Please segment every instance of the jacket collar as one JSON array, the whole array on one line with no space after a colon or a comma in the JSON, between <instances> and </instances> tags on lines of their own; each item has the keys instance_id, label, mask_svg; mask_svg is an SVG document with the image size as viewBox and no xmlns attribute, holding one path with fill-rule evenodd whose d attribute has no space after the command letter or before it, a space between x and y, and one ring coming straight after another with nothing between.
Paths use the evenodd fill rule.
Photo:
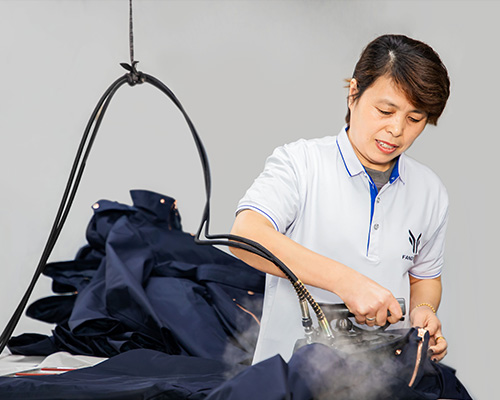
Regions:
<instances>
[{"instance_id":1,"label":"jacket collar","mask_svg":"<svg viewBox=\"0 0 500 400\"><path fill-rule=\"evenodd\" d=\"M169 227L179 229L181 229L180 216L175 204L176 200L168 196L163 195L151 191L143 190L131 190L130 193L134 206L137 208L147 211L155 217L159 221L168 223Z\"/></svg>"}]
</instances>

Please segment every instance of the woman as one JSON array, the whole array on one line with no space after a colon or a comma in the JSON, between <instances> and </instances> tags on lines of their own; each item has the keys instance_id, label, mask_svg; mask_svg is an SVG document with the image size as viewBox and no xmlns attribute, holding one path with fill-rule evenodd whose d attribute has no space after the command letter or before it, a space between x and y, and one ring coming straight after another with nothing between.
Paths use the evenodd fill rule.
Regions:
<instances>
[{"instance_id":1,"label":"woman","mask_svg":"<svg viewBox=\"0 0 500 400\"><path fill-rule=\"evenodd\" d=\"M447 347L436 312L441 298L441 272L443 264L444 240L448 214L448 200L446 191L440 180L431 170L407 156L405 152L428 124L436 124L448 100L450 83L447 72L438 55L426 44L402 35L384 35L370 42L362 53L349 84L347 123L336 136L300 141L277 148L267 161L265 168L239 203L232 233L250 238L264 245L286 264L309 288L317 302L345 302L359 324L383 326L388 321L396 328L414 326L425 327L430 333L432 358L438 362L445 356ZM273 264L257 256L241 250L232 249L236 255L253 266L267 273L266 289L260 333L254 358L254 363L279 353L286 361L290 358L296 340L303 337L300 311L294 289ZM410 311L404 322L397 322L403 317L396 298L405 298Z\"/></svg>"}]
</instances>

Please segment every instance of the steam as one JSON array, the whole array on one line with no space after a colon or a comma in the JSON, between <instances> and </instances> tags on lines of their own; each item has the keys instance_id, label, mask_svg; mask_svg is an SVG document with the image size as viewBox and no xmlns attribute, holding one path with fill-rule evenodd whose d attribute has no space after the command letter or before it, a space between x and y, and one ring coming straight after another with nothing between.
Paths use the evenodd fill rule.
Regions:
<instances>
[{"instance_id":1,"label":"steam","mask_svg":"<svg viewBox=\"0 0 500 400\"><path fill-rule=\"evenodd\" d=\"M393 356L385 352L380 353L368 351L356 354L345 353L320 344L313 344L300 349L290 363L290 369L297 379L305 380L308 384L314 399L331 399L336 398L346 400L359 400L384 399L391 398L394 394L393 387L399 382L398 375L401 371L397 363L393 363ZM295 377L291 376L290 382L294 381Z\"/></svg>"},{"instance_id":2,"label":"steam","mask_svg":"<svg viewBox=\"0 0 500 400\"><path fill-rule=\"evenodd\" d=\"M225 378L229 379L247 367L251 365L258 335L260 327L259 319L248 310L257 308L254 302L252 307L246 302L239 303L234 300L237 306L241 312L236 314L235 326L240 327L245 326L248 328L243 331L238 332L237 338L231 338L226 346L222 355L222 361L227 364L236 367L232 370L227 372ZM254 299L249 301L255 301Z\"/></svg>"},{"instance_id":3,"label":"steam","mask_svg":"<svg viewBox=\"0 0 500 400\"><path fill-rule=\"evenodd\" d=\"M348 340L345 346L336 348L323 344L315 343L301 347L294 354L288 363L288 376L283 386L289 388L290 394L299 396L306 391L310 392L312 400L321 400L339 399L346 400L379 400L395 398L414 398L416 392L407 386L415 369L415 346L407 346L407 341L398 339L406 330L393 332L390 342L370 342L369 346L361 347ZM249 326L248 330L238 335L238 339L231 340L226 347L223 356L224 362L235 367L225 375L226 380L230 380L237 374L247 368L255 368L247 365L251 363L251 356L246 360L242 360L242 354L252 355L259 329L258 323L248 324L248 316L241 312L235 326ZM271 371L265 368L273 364L267 364L253 374L251 379L264 382Z\"/></svg>"}]
</instances>

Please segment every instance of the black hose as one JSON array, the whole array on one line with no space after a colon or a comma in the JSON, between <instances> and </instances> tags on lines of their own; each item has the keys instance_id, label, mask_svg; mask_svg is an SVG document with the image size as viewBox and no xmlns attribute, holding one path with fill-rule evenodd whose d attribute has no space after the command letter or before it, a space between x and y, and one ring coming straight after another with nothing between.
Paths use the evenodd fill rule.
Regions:
<instances>
[{"instance_id":1,"label":"black hose","mask_svg":"<svg viewBox=\"0 0 500 400\"><path fill-rule=\"evenodd\" d=\"M114 82L106 91L97 104L91 116L83 135L74 160L60 204L45 246L34 274L26 291L17 307L6 326L0 337L0 353L3 351L20 319L38 280L45 268L48 260L60 234L69 212L74 199L85 168L85 164L102 119L112 97L119 87L128 81L127 74ZM89 138L90 130L94 127L91 137Z\"/></svg>"},{"instance_id":2,"label":"black hose","mask_svg":"<svg viewBox=\"0 0 500 400\"><path fill-rule=\"evenodd\" d=\"M25 293L5 328L0 337L0 354L10 339L19 321L40 276L44 271L48 260L61 232L72 205L85 169L86 163L103 118L111 100L118 89L126 83L132 86L143 83L149 83L167 95L182 113L189 127L198 151L203 170L206 195L206 201L200 225L194 239L196 243L203 245L223 245L242 249L255 254L271 262L279 268L289 280L295 289L300 301L307 300L316 314L321 325L326 319L320 307L312 297L307 289L291 270L271 252L259 243L246 238L230 234L220 234L214 235L209 233L211 184L211 178L208 157L202 142L191 120L178 99L169 88L153 76L137 71L133 61L132 65L120 64L130 72L113 82L100 99L91 115L83 135L74 160L62 198L54 221L45 246L32 279ZM202 233L206 239L201 238Z\"/></svg>"}]
</instances>

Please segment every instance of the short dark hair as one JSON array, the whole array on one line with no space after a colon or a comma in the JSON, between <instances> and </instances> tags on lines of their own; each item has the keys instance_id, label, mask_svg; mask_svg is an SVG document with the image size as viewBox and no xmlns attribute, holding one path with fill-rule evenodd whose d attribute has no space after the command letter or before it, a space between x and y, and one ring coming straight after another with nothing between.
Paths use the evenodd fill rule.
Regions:
<instances>
[{"instance_id":1,"label":"short dark hair","mask_svg":"<svg viewBox=\"0 0 500 400\"><path fill-rule=\"evenodd\" d=\"M427 113L427 122L436 126L438 120L444 109L450 93L450 82L447 70L437 53L428 45L422 42L403 35L386 34L376 38L365 47L355 67L352 78L356 79L358 92L353 97L354 102L361 97L365 90L371 86L379 77L386 76L394 80L414 106ZM350 123L350 111L349 108L346 117L346 122Z\"/></svg>"}]
</instances>

